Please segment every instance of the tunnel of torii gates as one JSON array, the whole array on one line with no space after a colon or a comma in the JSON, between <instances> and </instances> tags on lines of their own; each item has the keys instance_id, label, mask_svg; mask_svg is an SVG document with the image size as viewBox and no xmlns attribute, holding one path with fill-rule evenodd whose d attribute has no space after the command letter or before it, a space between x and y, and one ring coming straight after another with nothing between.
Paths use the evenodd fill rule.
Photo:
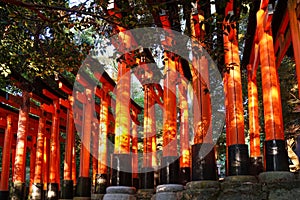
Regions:
<instances>
[{"instance_id":1,"label":"tunnel of torii gates","mask_svg":"<svg viewBox=\"0 0 300 200\"><path fill-rule=\"evenodd\" d=\"M190 181L209 180L217 180L215 152L210 127L212 113L210 103L209 84L202 82L209 73L206 59L192 60L195 67L200 61L201 74L192 69L187 75L185 61L171 52L165 52L165 74L164 85L142 83L144 89L144 109L131 99L129 104L123 100L130 99L130 76L124 75L130 70L126 65L133 64L146 64L142 71L137 67L135 74L139 80L147 73L147 65L141 57L133 52L124 55L123 61L118 62L118 78L122 77L115 92L116 100L108 94L114 91L116 84L107 73L95 73L95 77L101 82L102 86L93 87L89 76L83 73L76 76L76 81L82 85L84 90L73 95L72 85L61 76L57 82L57 91L43 83L39 84L42 89L29 92L23 87L21 96L1 92L0 143L2 150L2 167L0 183L0 199L8 199L10 184L13 198L24 199L26 191L26 153L30 154L29 189L27 189L32 199L44 199L46 194L48 199L71 199L74 197L90 197L92 193L98 194L105 193L106 186L133 186L137 188L150 189L158 185L171 183L184 184ZM300 6L296 0L278 1L281 5L280 12L273 12L273 3L256 1L250 13L248 33L252 33L252 37L246 41L248 80L250 147L245 143L241 78L239 65L232 65L232 63L240 63L235 26L224 28L223 43L226 50L224 58L225 64L233 69L223 75L225 96L226 120L226 140L227 150L226 175L256 175L263 171L289 171L288 158L285 146L278 74L277 69L288 48L292 45L295 61L298 87L300 82L300 35L299 28ZM154 171L158 166L156 154L156 142L155 111L150 108L156 104L163 108L163 143L160 174L157 182L154 177ZM258 65L261 67L265 130L264 153L260 149L260 141L256 76ZM193 122L195 131L194 138L190 138L187 93L187 80L189 80L196 96L193 105L198 105L200 113L194 114ZM198 7L192 11L191 34L200 41L204 36L204 30L200 23L204 18L205 9ZM138 136L137 125L144 125L142 170L138 170ZM171 28L168 11L157 14L153 13L156 24L160 24L165 29ZM81 144L79 174L76 174L75 132L81 133ZM202 146L212 149L205 157L199 159L198 154ZM225 15L233 13L234 4L231 0L226 6ZM101 100L93 108L90 102L94 94ZM177 72L188 78L178 80L173 76ZM144 110L144 121L139 123L138 116ZM134 36L129 36L125 42L135 43ZM116 5L107 13L114 15L117 9ZM180 113L180 127L177 132L178 109ZM59 172L61 161L64 165L63 173ZM113 27L121 33L124 29L117 26ZM113 148L113 153L108 156L108 148ZM150 51L145 49L148 58L152 56ZM60 143L65 143L65 149L60 149ZM108 145L108 141L114 141L114 146ZM228 21L224 20L223 27L227 27ZM177 85L180 95L175 95ZM18 82L26 82L17 77ZM61 133L66 133L66 138L62 137ZM177 134L181 138L177 144ZM64 161L60 156L64 151ZM189 140L193 141L193 145L189 145ZM276 20L276 27L271 25ZM96 117L91 111L97 112ZM120 11L117 17L122 17ZM115 110L114 117L111 109ZM170 42L166 38L165 43Z\"/></svg>"}]
</instances>

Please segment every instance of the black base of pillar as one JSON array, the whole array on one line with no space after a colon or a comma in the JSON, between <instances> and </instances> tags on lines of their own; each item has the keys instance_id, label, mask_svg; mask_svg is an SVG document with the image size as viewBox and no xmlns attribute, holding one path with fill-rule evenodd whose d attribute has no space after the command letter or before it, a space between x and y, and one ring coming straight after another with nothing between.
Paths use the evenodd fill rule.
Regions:
<instances>
[{"instance_id":1,"label":"black base of pillar","mask_svg":"<svg viewBox=\"0 0 300 200\"><path fill-rule=\"evenodd\" d=\"M180 184L179 175L180 168L179 161L178 157L174 156L164 156L166 157L162 157L161 165L162 167L160 171L160 184Z\"/></svg>"},{"instance_id":2,"label":"black base of pillar","mask_svg":"<svg viewBox=\"0 0 300 200\"><path fill-rule=\"evenodd\" d=\"M235 144L237 145L232 145L228 147L228 175L230 176L245 175L249 175L249 169L250 161L248 153L248 145L244 144Z\"/></svg>"},{"instance_id":3,"label":"black base of pillar","mask_svg":"<svg viewBox=\"0 0 300 200\"><path fill-rule=\"evenodd\" d=\"M107 181L108 179L108 178L107 174L96 174L96 178L95 183L96 183L95 188L95 192L93 193L98 194L104 194L106 193L106 189L108 185Z\"/></svg>"},{"instance_id":4,"label":"black base of pillar","mask_svg":"<svg viewBox=\"0 0 300 200\"><path fill-rule=\"evenodd\" d=\"M139 182L139 178L133 178L133 187L136 188L137 191L140 187L139 184L140 186Z\"/></svg>"},{"instance_id":5,"label":"black base of pillar","mask_svg":"<svg viewBox=\"0 0 300 200\"><path fill-rule=\"evenodd\" d=\"M13 183L12 195L11 199L17 200L21 200L26 199L26 187L25 183L18 182L14 182L16 183Z\"/></svg>"},{"instance_id":6,"label":"black base of pillar","mask_svg":"<svg viewBox=\"0 0 300 200\"><path fill-rule=\"evenodd\" d=\"M42 200L46 200L47 198L46 199L47 191L48 190L43 190L42 195Z\"/></svg>"},{"instance_id":7,"label":"black base of pillar","mask_svg":"<svg viewBox=\"0 0 300 200\"><path fill-rule=\"evenodd\" d=\"M270 141L265 141L264 151L265 159L265 170L268 171L289 171L288 155L286 149L284 140L268 140Z\"/></svg>"},{"instance_id":8,"label":"black base of pillar","mask_svg":"<svg viewBox=\"0 0 300 200\"><path fill-rule=\"evenodd\" d=\"M87 177L79 177L77 182L76 189L76 195L74 196L79 197L91 197L91 186L92 186L91 182L91 178Z\"/></svg>"},{"instance_id":9,"label":"black base of pillar","mask_svg":"<svg viewBox=\"0 0 300 200\"><path fill-rule=\"evenodd\" d=\"M47 200L58 200L59 198L59 196L58 183L48 183L46 197Z\"/></svg>"},{"instance_id":10,"label":"black base of pillar","mask_svg":"<svg viewBox=\"0 0 300 200\"><path fill-rule=\"evenodd\" d=\"M259 175L260 173L264 171L263 168L263 164L262 157L251 157L250 160L249 174L255 176Z\"/></svg>"},{"instance_id":11,"label":"black base of pillar","mask_svg":"<svg viewBox=\"0 0 300 200\"><path fill-rule=\"evenodd\" d=\"M191 171L189 167L183 167L185 168L180 168L180 184L185 185L186 185L186 183L190 182L191 178L191 174L190 173Z\"/></svg>"},{"instance_id":12,"label":"black base of pillar","mask_svg":"<svg viewBox=\"0 0 300 200\"><path fill-rule=\"evenodd\" d=\"M33 200L39 200L43 199L43 184L39 183L33 183L32 187L32 191L31 198Z\"/></svg>"},{"instance_id":13,"label":"black base of pillar","mask_svg":"<svg viewBox=\"0 0 300 200\"><path fill-rule=\"evenodd\" d=\"M129 154L112 154L111 163L112 168L111 177L111 182L112 186L127 186L131 187L133 185L132 182L132 156Z\"/></svg>"},{"instance_id":14,"label":"black base of pillar","mask_svg":"<svg viewBox=\"0 0 300 200\"><path fill-rule=\"evenodd\" d=\"M217 169L216 165L215 152L214 145L212 144L207 143L203 143L201 144L196 144L192 145L192 181L209 180L216 180L217 178Z\"/></svg>"},{"instance_id":15,"label":"black base of pillar","mask_svg":"<svg viewBox=\"0 0 300 200\"><path fill-rule=\"evenodd\" d=\"M61 199L73 199L73 180L63 180L61 186Z\"/></svg>"},{"instance_id":16,"label":"black base of pillar","mask_svg":"<svg viewBox=\"0 0 300 200\"><path fill-rule=\"evenodd\" d=\"M0 191L0 199L3 200L9 200L9 191Z\"/></svg>"},{"instance_id":17,"label":"black base of pillar","mask_svg":"<svg viewBox=\"0 0 300 200\"><path fill-rule=\"evenodd\" d=\"M148 167L146 168L142 168L141 172L143 172L140 175L141 187L139 188L144 189L154 189L154 168Z\"/></svg>"}]
</instances>

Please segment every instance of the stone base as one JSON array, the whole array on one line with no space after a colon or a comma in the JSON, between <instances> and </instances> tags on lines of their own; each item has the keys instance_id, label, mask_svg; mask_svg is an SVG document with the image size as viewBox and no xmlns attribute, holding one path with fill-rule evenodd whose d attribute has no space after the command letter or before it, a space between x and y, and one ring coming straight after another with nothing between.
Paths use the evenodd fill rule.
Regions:
<instances>
[{"instance_id":1,"label":"stone base","mask_svg":"<svg viewBox=\"0 0 300 200\"><path fill-rule=\"evenodd\" d=\"M91 196L91 200L102 200L104 196L104 194L92 194Z\"/></svg>"},{"instance_id":2,"label":"stone base","mask_svg":"<svg viewBox=\"0 0 300 200\"><path fill-rule=\"evenodd\" d=\"M231 176L225 177L224 181L227 182L234 183L238 183L249 182L254 183L258 182L257 178L255 176L245 175L241 175L239 176Z\"/></svg>"},{"instance_id":3,"label":"stone base","mask_svg":"<svg viewBox=\"0 0 300 200\"><path fill-rule=\"evenodd\" d=\"M137 193L137 195L136 195L138 200L151 200L152 197L155 191L154 189L139 189Z\"/></svg>"},{"instance_id":4,"label":"stone base","mask_svg":"<svg viewBox=\"0 0 300 200\"><path fill-rule=\"evenodd\" d=\"M258 177L260 182L265 183L269 183L286 182L290 182L295 180L295 175L293 173L284 171L275 171L273 172L265 172L261 173Z\"/></svg>"},{"instance_id":5,"label":"stone base","mask_svg":"<svg viewBox=\"0 0 300 200\"><path fill-rule=\"evenodd\" d=\"M212 181L206 180L208 181L202 180L204 181L194 181L187 183L186 188L186 189L183 193L183 199L198 199L198 197L201 197L201 199L217 199L218 196L220 191L220 183L217 181Z\"/></svg>"},{"instance_id":6,"label":"stone base","mask_svg":"<svg viewBox=\"0 0 300 200\"><path fill-rule=\"evenodd\" d=\"M103 198L103 200L136 200L136 196L135 195L136 189L134 187L118 186L111 186L106 189L106 193Z\"/></svg>"},{"instance_id":7,"label":"stone base","mask_svg":"<svg viewBox=\"0 0 300 200\"><path fill-rule=\"evenodd\" d=\"M39 200L43 199L43 184L39 183L33 183L32 188L31 198L29 199L35 200Z\"/></svg>"},{"instance_id":8,"label":"stone base","mask_svg":"<svg viewBox=\"0 0 300 200\"><path fill-rule=\"evenodd\" d=\"M182 190L185 188L181 185L177 184L163 184L165 185L161 185L157 186L156 191L156 195L153 196L152 199L159 200L177 200L182 199Z\"/></svg>"},{"instance_id":9,"label":"stone base","mask_svg":"<svg viewBox=\"0 0 300 200\"><path fill-rule=\"evenodd\" d=\"M74 197L73 200L91 200L91 197Z\"/></svg>"}]
</instances>

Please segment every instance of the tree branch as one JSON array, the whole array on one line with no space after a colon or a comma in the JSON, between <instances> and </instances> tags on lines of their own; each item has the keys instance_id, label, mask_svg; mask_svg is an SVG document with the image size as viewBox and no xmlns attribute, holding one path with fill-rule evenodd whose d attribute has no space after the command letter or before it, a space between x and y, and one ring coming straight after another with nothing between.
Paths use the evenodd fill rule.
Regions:
<instances>
[{"instance_id":1,"label":"tree branch","mask_svg":"<svg viewBox=\"0 0 300 200\"><path fill-rule=\"evenodd\" d=\"M84 11L77 7L69 8L57 6L52 6L37 4L33 4L24 2L17 0L0 0L1 1L5 3L17 6L23 7L36 12L36 10L42 9L49 10L54 10L59 11L57 10L69 12L75 14L73 13L77 13L83 15L87 15L107 21L107 22L124 28L128 28L121 24L111 20L107 17L103 16L93 13ZM40 13L39 17L43 20L48 21L50 20L48 19L39 12Z\"/></svg>"}]
</instances>

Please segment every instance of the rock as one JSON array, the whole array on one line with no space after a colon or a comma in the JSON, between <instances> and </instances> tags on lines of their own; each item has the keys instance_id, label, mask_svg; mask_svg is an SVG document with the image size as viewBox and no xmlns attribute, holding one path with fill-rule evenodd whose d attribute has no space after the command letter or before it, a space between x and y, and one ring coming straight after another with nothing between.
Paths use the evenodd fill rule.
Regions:
<instances>
[{"instance_id":1,"label":"rock","mask_svg":"<svg viewBox=\"0 0 300 200\"><path fill-rule=\"evenodd\" d=\"M273 171L271 172L264 172L260 174L259 175L259 182L264 183L270 183L283 182L294 181L295 179L295 177L293 173L285 171Z\"/></svg>"}]
</instances>

